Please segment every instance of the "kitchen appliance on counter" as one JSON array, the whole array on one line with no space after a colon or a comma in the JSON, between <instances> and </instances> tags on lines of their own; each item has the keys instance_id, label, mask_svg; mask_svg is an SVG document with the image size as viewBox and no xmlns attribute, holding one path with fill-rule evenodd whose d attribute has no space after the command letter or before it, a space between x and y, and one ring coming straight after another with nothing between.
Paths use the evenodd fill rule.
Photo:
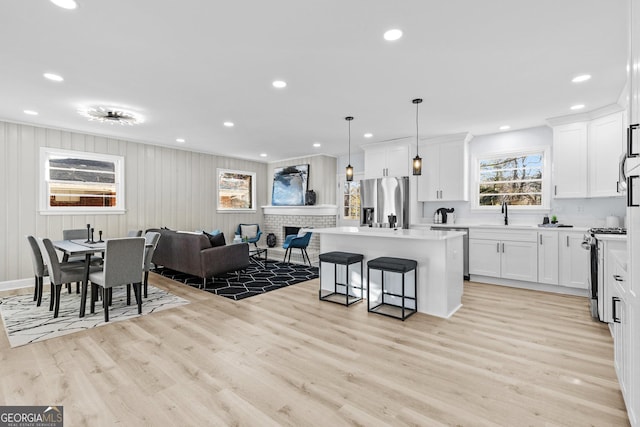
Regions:
<instances>
[{"instance_id":1,"label":"kitchen appliance on counter","mask_svg":"<svg viewBox=\"0 0 640 427\"><path fill-rule=\"evenodd\" d=\"M613 321L609 302L611 298L605 285L604 270L604 253L603 236L610 235L626 235L627 229L620 227L602 227L600 228L590 228L583 238L582 247L590 251L590 264L589 287L591 301L590 305L592 317L599 319L600 321L609 323Z\"/></svg>"},{"instance_id":2,"label":"kitchen appliance on counter","mask_svg":"<svg viewBox=\"0 0 640 427\"><path fill-rule=\"evenodd\" d=\"M360 180L361 202L362 209L361 222L361 226L401 228L409 229L409 177L386 177L374 179Z\"/></svg>"},{"instance_id":3,"label":"kitchen appliance on counter","mask_svg":"<svg viewBox=\"0 0 640 427\"><path fill-rule=\"evenodd\" d=\"M447 214L451 214L454 212L454 208L446 208L442 207L436 210L434 218L435 218L434 223L443 224L451 223L455 222L450 220L455 218L456 217L452 215L450 216Z\"/></svg>"}]
</instances>

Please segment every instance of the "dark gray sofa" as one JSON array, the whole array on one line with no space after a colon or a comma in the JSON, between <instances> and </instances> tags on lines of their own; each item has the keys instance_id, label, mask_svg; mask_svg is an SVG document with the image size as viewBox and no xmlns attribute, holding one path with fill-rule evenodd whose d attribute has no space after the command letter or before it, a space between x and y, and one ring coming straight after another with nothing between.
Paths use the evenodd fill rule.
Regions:
<instances>
[{"instance_id":1,"label":"dark gray sofa","mask_svg":"<svg viewBox=\"0 0 640 427\"><path fill-rule=\"evenodd\" d=\"M153 256L152 261L156 266L160 266L199 277L203 279L203 287L205 287L207 279L229 272L237 272L238 274L249 266L249 248L247 243L242 243L213 247L208 237L203 234L183 233L165 229L152 229L146 231L155 231L161 234L158 244Z\"/></svg>"}]
</instances>

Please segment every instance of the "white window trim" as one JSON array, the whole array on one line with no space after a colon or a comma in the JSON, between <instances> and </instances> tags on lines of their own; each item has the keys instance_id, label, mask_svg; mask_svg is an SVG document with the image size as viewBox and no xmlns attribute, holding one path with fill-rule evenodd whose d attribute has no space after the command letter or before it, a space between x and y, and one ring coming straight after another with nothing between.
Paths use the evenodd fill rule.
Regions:
<instances>
[{"instance_id":1,"label":"white window trim","mask_svg":"<svg viewBox=\"0 0 640 427\"><path fill-rule=\"evenodd\" d=\"M216 201L217 213L254 213L258 211L256 206L257 202L256 189L256 172L249 171L245 171L229 169L224 169L218 168L216 174L216 181L215 185L216 189ZM252 181L251 198L252 198L251 203L252 208L240 209L230 209L224 208L220 206L220 197L219 178L221 173L228 173L248 175L252 176L251 183Z\"/></svg>"},{"instance_id":2,"label":"white window trim","mask_svg":"<svg viewBox=\"0 0 640 427\"><path fill-rule=\"evenodd\" d=\"M122 214L126 213L125 204L124 165L124 157L115 155L66 150L48 147L41 147L39 167L40 171L40 192L39 196L40 204L40 209L39 213L42 215L74 215L97 214ZM116 206L112 207L53 207L49 206L49 188L47 184L48 176L47 170L48 166L48 159L53 155L57 155L73 157L82 159L113 162L115 165L116 189Z\"/></svg>"},{"instance_id":3,"label":"white window trim","mask_svg":"<svg viewBox=\"0 0 640 427\"><path fill-rule=\"evenodd\" d=\"M474 154L471 160L471 187L470 192L471 206L470 210L477 212L494 212L497 206L479 206L479 182L478 178L479 170L479 163L480 159L496 157L519 156L538 153L543 153L543 163L542 170L543 174L542 185L542 202L540 206L527 206L509 205L509 209L513 211L519 211L531 213L546 212L550 212L551 188L551 157L551 146L537 146L524 149L508 150L504 150Z\"/></svg>"}]
</instances>

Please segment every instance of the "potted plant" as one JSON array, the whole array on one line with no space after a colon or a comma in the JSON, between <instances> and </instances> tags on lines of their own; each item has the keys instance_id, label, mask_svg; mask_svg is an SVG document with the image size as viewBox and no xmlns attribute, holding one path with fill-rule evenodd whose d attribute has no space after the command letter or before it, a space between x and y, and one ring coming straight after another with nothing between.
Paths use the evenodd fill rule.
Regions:
<instances>
[{"instance_id":1,"label":"potted plant","mask_svg":"<svg viewBox=\"0 0 640 427\"><path fill-rule=\"evenodd\" d=\"M551 223L554 224L556 224L558 222L557 217L556 215L552 215L551 219Z\"/></svg>"}]
</instances>

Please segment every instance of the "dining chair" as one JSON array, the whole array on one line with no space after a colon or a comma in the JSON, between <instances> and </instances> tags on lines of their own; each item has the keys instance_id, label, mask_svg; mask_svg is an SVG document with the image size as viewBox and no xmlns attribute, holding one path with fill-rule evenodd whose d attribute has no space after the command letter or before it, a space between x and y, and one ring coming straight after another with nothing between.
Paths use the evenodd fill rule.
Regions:
<instances>
[{"instance_id":1,"label":"dining chair","mask_svg":"<svg viewBox=\"0 0 640 427\"><path fill-rule=\"evenodd\" d=\"M35 280L34 289L34 295L33 300L37 302L37 306L41 305L43 290L43 285L44 277L47 277L49 274L47 266L44 261L41 250L35 237L28 235L27 239L30 246L32 262ZM52 309L53 299L51 298L50 310ZM53 286L52 288L52 297L53 297Z\"/></svg>"},{"instance_id":2,"label":"dining chair","mask_svg":"<svg viewBox=\"0 0 640 427\"><path fill-rule=\"evenodd\" d=\"M299 248L302 254L303 262L309 262L309 266L311 266L311 262L306 249L308 247L312 233L313 232L302 232L296 235L287 235L283 244L283 248L286 250L284 255L283 262L290 262L291 254L293 248ZM287 261L287 253L289 260Z\"/></svg>"},{"instance_id":3,"label":"dining chair","mask_svg":"<svg viewBox=\"0 0 640 427\"><path fill-rule=\"evenodd\" d=\"M160 237L160 233L156 232L147 232L145 235L145 250L143 266L144 276L144 280L143 284L144 290L144 297L147 298L148 294L148 280L149 272L153 267L152 259Z\"/></svg>"},{"instance_id":4,"label":"dining chair","mask_svg":"<svg viewBox=\"0 0 640 427\"><path fill-rule=\"evenodd\" d=\"M104 264L101 271L93 272L89 274L89 279L92 287L91 294L96 295L98 285L103 289L103 298L104 316L105 322L109 322L109 305L111 304L113 287L133 284L136 299L138 307L138 314L142 314L142 304L141 285L143 272L141 267L143 264L145 243L145 239L141 237L124 238L110 239L106 241L106 246ZM91 297L91 313L95 313L95 299ZM126 303L129 304L129 297Z\"/></svg>"},{"instance_id":5,"label":"dining chair","mask_svg":"<svg viewBox=\"0 0 640 427\"><path fill-rule=\"evenodd\" d=\"M142 235L142 230L132 230L128 231L127 237L141 237Z\"/></svg>"},{"instance_id":6,"label":"dining chair","mask_svg":"<svg viewBox=\"0 0 640 427\"><path fill-rule=\"evenodd\" d=\"M72 262L63 262L59 261L57 253L50 239L44 238L41 243L44 247L43 256L45 262L48 267L52 288L52 299L54 302L54 318L58 318L61 292L62 285L74 282L79 283L85 279L85 268L84 263ZM100 268L96 266L90 266L90 272Z\"/></svg>"},{"instance_id":7,"label":"dining chair","mask_svg":"<svg viewBox=\"0 0 640 427\"><path fill-rule=\"evenodd\" d=\"M63 230L63 240L81 240L86 241L88 236L87 235L87 228L83 229L69 229ZM85 256L81 255L69 257L70 256L64 254L63 261L67 262L80 261L85 262ZM97 256L93 255L95 256L91 256L91 263L94 265L101 265L103 260L101 256Z\"/></svg>"}]
</instances>

